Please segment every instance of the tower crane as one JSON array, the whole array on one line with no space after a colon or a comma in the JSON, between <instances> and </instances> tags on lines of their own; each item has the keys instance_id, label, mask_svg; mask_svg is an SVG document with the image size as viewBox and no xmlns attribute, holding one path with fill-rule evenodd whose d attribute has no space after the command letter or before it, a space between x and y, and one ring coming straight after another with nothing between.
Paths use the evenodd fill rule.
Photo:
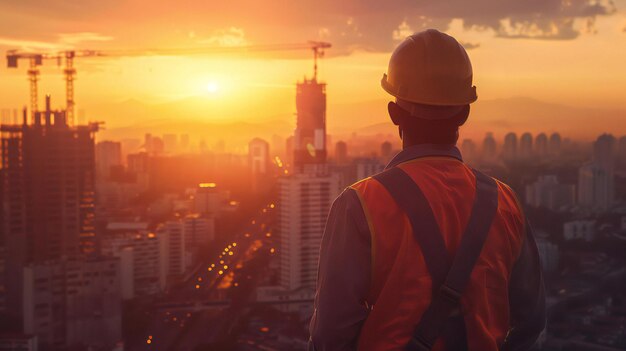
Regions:
<instances>
[{"instance_id":1,"label":"tower crane","mask_svg":"<svg viewBox=\"0 0 626 351\"><path fill-rule=\"evenodd\" d=\"M69 50L54 52L36 52L13 50L9 50L6 55L8 68L18 68L18 60L25 59L29 61L29 68L27 72L30 84L30 107L32 117L38 109L38 84L40 73L39 66L43 65L43 60L56 60L58 67L65 63L63 71L66 85L66 112L67 120L70 125L74 124L74 82L77 71L74 67L74 59L86 57L123 57L160 55L164 56L183 55L233 53L284 51L294 51L308 49L313 51L314 64L313 69L313 80L317 80L318 68L318 59L324 56L325 49L332 47L330 43L318 41L309 41L305 43L257 45L222 47L177 48L171 49L133 50Z\"/></svg>"}]
</instances>

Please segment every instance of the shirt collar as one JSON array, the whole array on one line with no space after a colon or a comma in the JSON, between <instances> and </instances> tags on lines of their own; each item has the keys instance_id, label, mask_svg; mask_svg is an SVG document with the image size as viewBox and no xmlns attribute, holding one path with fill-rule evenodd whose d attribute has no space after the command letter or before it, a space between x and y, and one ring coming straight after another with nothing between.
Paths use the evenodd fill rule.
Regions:
<instances>
[{"instance_id":1,"label":"shirt collar","mask_svg":"<svg viewBox=\"0 0 626 351\"><path fill-rule=\"evenodd\" d=\"M460 151L455 145L435 144L420 144L408 147L399 152L388 164L385 168L386 169L393 167L413 159L432 156L440 156L456 158L460 161L463 161Z\"/></svg>"}]
</instances>

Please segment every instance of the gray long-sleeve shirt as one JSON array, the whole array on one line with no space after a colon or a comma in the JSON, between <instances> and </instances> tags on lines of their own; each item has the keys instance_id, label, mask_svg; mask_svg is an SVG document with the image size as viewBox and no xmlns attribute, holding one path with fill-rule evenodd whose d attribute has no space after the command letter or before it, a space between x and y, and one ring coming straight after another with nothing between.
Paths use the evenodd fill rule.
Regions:
<instances>
[{"instance_id":1,"label":"gray long-sleeve shirt","mask_svg":"<svg viewBox=\"0 0 626 351\"><path fill-rule=\"evenodd\" d=\"M356 350L361 328L369 313L369 307L365 301L369 291L371 276L371 235L364 212L355 190L348 187L333 203L327 222L321 245L317 289L314 314L310 324L310 350L323 351ZM502 347L505 350L525 350L531 347L545 326L545 297L542 275L537 248L529 225L520 255L513 268L509 286L511 329ZM391 161L387 168L418 157L433 156L447 156L461 159L460 153L455 146L428 145L418 145L403 150Z\"/></svg>"}]
</instances>

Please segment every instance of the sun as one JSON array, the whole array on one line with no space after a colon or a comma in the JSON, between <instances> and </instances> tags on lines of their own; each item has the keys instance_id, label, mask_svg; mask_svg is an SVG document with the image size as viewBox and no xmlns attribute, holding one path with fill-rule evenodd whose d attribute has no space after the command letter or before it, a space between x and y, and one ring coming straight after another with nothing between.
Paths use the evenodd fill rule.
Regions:
<instances>
[{"instance_id":1,"label":"sun","mask_svg":"<svg viewBox=\"0 0 626 351\"><path fill-rule=\"evenodd\" d=\"M212 94L217 93L219 89L219 86L217 82L213 81L207 83L206 88L207 92L211 93Z\"/></svg>"}]
</instances>

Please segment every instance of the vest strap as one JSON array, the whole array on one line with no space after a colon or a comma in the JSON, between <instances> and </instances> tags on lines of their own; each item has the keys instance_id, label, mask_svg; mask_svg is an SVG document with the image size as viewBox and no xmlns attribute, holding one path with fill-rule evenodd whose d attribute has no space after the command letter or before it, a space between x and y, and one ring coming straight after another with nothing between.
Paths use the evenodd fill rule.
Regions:
<instances>
[{"instance_id":1,"label":"vest strap","mask_svg":"<svg viewBox=\"0 0 626 351\"><path fill-rule=\"evenodd\" d=\"M372 177L382 184L398 205L403 210L407 216L413 229L413 233L422 250L426 266L433 281L433 295L437 291L439 286L443 283L449 267L450 263L449 255L438 225L429 203L421 190L408 174L398 167L392 167Z\"/></svg>"},{"instance_id":2,"label":"vest strap","mask_svg":"<svg viewBox=\"0 0 626 351\"><path fill-rule=\"evenodd\" d=\"M415 236L422 250L433 284L433 297L431 303L422 316L406 349L413 351L422 351L431 350L436 340L442 333L448 324L453 324L458 338L465 335L464 325L460 311L460 298L470 278L471 273L480 254L498 207L498 190L494 179L473 169L476 179L476 193L470 218L452 263L448 265L448 252L429 204L418 185L400 168L394 167L374 176L386 189L408 216ZM451 333L446 332L446 344L451 343Z\"/></svg>"}]
</instances>

